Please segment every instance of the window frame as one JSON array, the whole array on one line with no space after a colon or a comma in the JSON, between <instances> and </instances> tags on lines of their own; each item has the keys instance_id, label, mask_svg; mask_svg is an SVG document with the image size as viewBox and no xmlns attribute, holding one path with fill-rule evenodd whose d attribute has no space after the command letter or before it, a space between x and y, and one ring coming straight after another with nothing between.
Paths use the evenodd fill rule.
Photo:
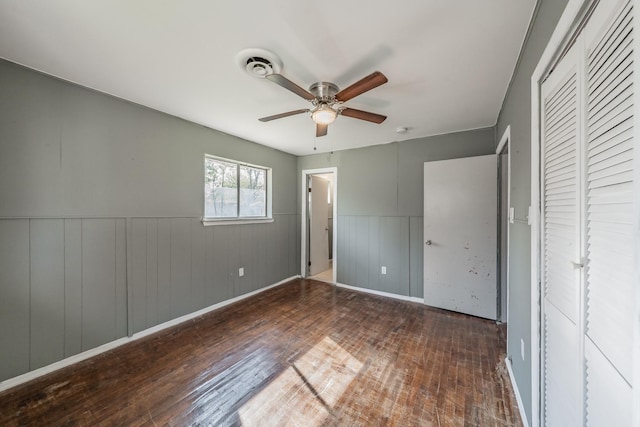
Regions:
<instances>
[{"instance_id":1,"label":"window frame","mask_svg":"<svg viewBox=\"0 0 640 427\"><path fill-rule=\"evenodd\" d=\"M204 226L217 225L247 224L258 223L266 223L273 222L272 211L272 168L266 166L253 164L209 154L205 153L203 160L203 213L202 222ZM206 213L207 195L206 197L207 175L207 159L215 160L235 165L237 179L236 183L237 205L236 216L230 217L207 217ZM265 216L240 216L240 186L238 185L240 181L240 167L246 167L264 170L266 174L265 181L266 190L265 199Z\"/></svg>"}]
</instances>

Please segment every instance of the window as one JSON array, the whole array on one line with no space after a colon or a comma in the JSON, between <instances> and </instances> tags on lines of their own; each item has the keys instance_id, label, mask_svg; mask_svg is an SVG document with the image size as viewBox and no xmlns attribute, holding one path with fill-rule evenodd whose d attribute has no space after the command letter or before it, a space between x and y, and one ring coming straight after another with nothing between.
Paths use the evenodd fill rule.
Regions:
<instances>
[{"instance_id":1,"label":"window","mask_svg":"<svg viewBox=\"0 0 640 427\"><path fill-rule=\"evenodd\" d=\"M205 155L205 220L262 219L267 219L270 215L269 209L270 169L264 167L239 163L231 160Z\"/></svg>"}]
</instances>

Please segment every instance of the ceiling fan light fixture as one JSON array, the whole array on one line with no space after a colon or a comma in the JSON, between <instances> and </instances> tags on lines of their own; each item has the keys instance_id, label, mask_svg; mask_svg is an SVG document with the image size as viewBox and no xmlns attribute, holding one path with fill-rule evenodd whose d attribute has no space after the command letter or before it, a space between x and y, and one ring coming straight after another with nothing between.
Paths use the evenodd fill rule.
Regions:
<instances>
[{"instance_id":1,"label":"ceiling fan light fixture","mask_svg":"<svg viewBox=\"0 0 640 427\"><path fill-rule=\"evenodd\" d=\"M329 106L325 104L321 105L311 113L312 120L317 124L328 125L334 122L337 116L337 112Z\"/></svg>"}]
</instances>

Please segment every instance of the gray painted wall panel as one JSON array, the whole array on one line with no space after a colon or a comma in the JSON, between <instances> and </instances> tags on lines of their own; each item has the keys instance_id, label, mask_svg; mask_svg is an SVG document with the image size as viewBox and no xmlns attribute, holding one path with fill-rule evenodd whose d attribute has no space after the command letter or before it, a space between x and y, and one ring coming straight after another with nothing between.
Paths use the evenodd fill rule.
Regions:
<instances>
[{"instance_id":1,"label":"gray painted wall panel","mask_svg":"<svg viewBox=\"0 0 640 427\"><path fill-rule=\"evenodd\" d=\"M127 335L128 318L127 309L128 311L127 298L127 268L126 227L126 220L122 218L115 219L115 337L122 337Z\"/></svg>"},{"instance_id":2,"label":"gray painted wall panel","mask_svg":"<svg viewBox=\"0 0 640 427\"><path fill-rule=\"evenodd\" d=\"M358 280L357 261L359 253L358 252L360 249L357 244L358 240L358 229L357 225L358 221L358 217L354 216L350 216L348 221L349 225L348 246L349 260L348 264L349 272L349 283L357 283Z\"/></svg>"},{"instance_id":3,"label":"gray painted wall panel","mask_svg":"<svg viewBox=\"0 0 640 427\"><path fill-rule=\"evenodd\" d=\"M339 226L337 233L333 233L337 236L337 255L340 260L345 260L345 262L341 262L337 263L337 281L340 283L346 284L353 283L349 275L349 270L350 266L346 260L352 259L349 250L349 241L348 237L350 233L350 220L348 216L341 216L339 219Z\"/></svg>"},{"instance_id":4,"label":"gray painted wall panel","mask_svg":"<svg viewBox=\"0 0 640 427\"><path fill-rule=\"evenodd\" d=\"M64 253L64 220L58 219L38 219L30 221L30 274L31 278L30 301L30 369L36 369L64 358L65 318L65 289L64 272L65 268Z\"/></svg>"},{"instance_id":5,"label":"gray painted wall panel","mask_svg":"<svg viewBox=\"0 0 640 427\"><path fill-rule=\"evenodd\" d=\"M366 287L369 284L370 262L368 250L370 237L369 234L369 217L354 217L355 222L354 226L355 236L355 249L353 252L354 270L354 286Z\"/></svg>"},{"instance_id":6,"label":"gray painted wall panel","mask_svg":"<svg viewBox=\"0 0 640 427\"><path fill-rule=\"evenodd\" d=\"M191 263L192 277L191 276L192 284L191 305L195 311L207 306L205 298L205 278L206 274L205 269L205 249L206 241L205 228L198 219L194 218L190 220L192 243L191 253L192 255Z\"/></svg>"},{"instance_id":7,"label":"gray painted wall panel","mask_svg":"<svg viewBox=\"0 0 640 427\"><path fill-rule=\"evenodd\" d=\"M232 225L204 227L198 218L157 219L136 218L131 221L132 252L130 256L133 286L137 289L134 293L133 320L137 332L183 314L177 311L170 314L168 319L162 320L151 317L150 313L158 313L175 305L188 306L191 312L244 293L250 292L290 276L288 269L298 252L289 245L291 235L296 236L295 215L276 215L276 220L270 224ZM242 265L245 269L245 277L238 277L238 269ZM163 277L171 276L173 280L170 284ZM163 265L169 266L162 272L157 271ZM164 231L157 235L157 227ZM153 275L150 283L151 271Z\"/></svg>"},{"instance_id":8,"label":"gray painted wall panel","mask_svg":"<svg viewBox=\"0 0 640 427\"><path fill-rule=\"evenodd\" d=\"M0 361L0 379L7 378L29 371L30 352L29 343L30 306L29 295L30 286L29 267L29 220L0 220L0 289L2 293L0 300Z\"/></svg>"},{"instance_id":9,"label":"gray painted wall panel","mask_svg":"<svg viewBox=\"0 0 640 427\"><path fill-rule=\"evenodd\" d=\"M64 219L64 334L64 356L68 357L82 352L82 220L78 219Z\"/></svg>"},{"instance_id":10,"label":"gray painted wall panel","mask_svg":"<svg viewBox=\"0 0 640 427\"><path fill-rule=\"evenodd\" d=\"M65 358L82 352L82 220L78 219L64 219L64 251L65 285L64 294L65 302L64 307L65 335L64 340Z\"/></svg>"},{"instance_id":11,"label":"gray painted wall panel","mask_svg":"<svg viewBox=\"0 0 640 427\"><path fill-rule=\"evenodd\" d=\"M190 219L186 218L173 218L171 221L171 260L170 264L171 268L171 317L175 318L188 313L191 311L191 241L191 226Z\"/></svg>"},{"instance_id":12,"label":"gray painted wall panel","mask_svg":"<svg viewBox=\"0 0 640 427\"><path fill-rule=\"evenodd\" d=\"M263 252L259 252L259 257L264 257L264 254L269 254L273 251L273 265L277 268L273 271L287 271L288 257L288 246L287 237L289 233L286 227L286 220L284 221L275 221L269 228L261 227L265 233L259 236L258 240L263 242L262 248ZM276 244L270 247L266 243L271 241L272 241ZM275 277L271 277L271 279L275 279ZM267 262L269 259L267 256Z\"/></svg>"},{"instance_id":13,"label":"gray painted wall panel","mask_svg":"<svg viewBox=\"0 0 640 427\"><path fill-rule=\"evenodd\" d=\"M422 299L424 295L423 270L423 262L424 240L423 231L424 225L423 216L419 217L410 217L410 232L409 236L410 242L410 256L409 260L410 264L410 295L416 296Z\"/></svg>"},{"instance_id":14,"label":"gray painted wall panel","mask_svg":"<svg viewBox=\"0 0 640 427\"><path fill-rule=\"evenodd\" d=\"M282 258L283 252L288 255L288 243L284 245L280 244L275 247L269 244L269 235L275 235L276 239L280 237L287 239L289 235L287 225L288 217L278 217L271 227L265 224L260 224L256 226L256 240L254 243L254 263L255 267L254 284L254 290L263 287L271 282L267 276L271 270L268 260L268 255L271 250L278 250L279 263L273 271L288 272L288 264L282 265ZM287 255L285 255L284 262L288 261Z\"/></svg>"},{"instance_id":15,"label":"gray painted wall panel","mask_svg":"<svg viewBox=\"0 0 640 427\"><path fill-rule=\"evenodd\" d=\"M131 268L132 272L132 296L133 312L132 323L134 332L142 331L148 327L147 318L147 249L147 221L144 219L131 219L131 258L132 264Z\"/></svg>"},{"instance_id":16,"label":"gray painted wall panel","mask_svg":"<svg viewBox=\"0 0 640 427\"><path fill-rule=\"evenodd\" d=\"M388 246L391 242L389 237L388 222L388 217L380 217L379 222L379 227L378 231L379 237L379 264L377 273L380 279L380 290L388 292L394 291L397 286L394 282L392 276L398 275L392 260L393 252ZM386 266L387 270L387 275L381 275L381 266Z\"/></svg>"},{"instance_id":17,"label":"gray painted wall panel","mask_svg":"<svg viewBox=\"0 0 640 427\"><path fill-rule=\"evenodd\" d=\"M255 250L255 244L256 224L252 224L239 228L239 242L240 248L238 264L238 268L243 267L244 269L244 276L242 277L238 276L239 292L243 294L250 292L255 289L255 269L247 266L255 266L255 259L256 255ZM239 274L237 270L235 274Z\"/></svg>"},{"instance_id":18,"label":"gray painted wall panel","mask_svg":"<svg viewBox=\"0 0 640 427\"><path fill-rule=\"evenodd\" d=\"M229 263L230 253L228 250L229 241L231 240L231 226L219 226L212 227L213 235L212 241L214 246L212 253L213 257L212 261L215 266L213 282L211 282L213 302L218 302L223 300L232 298L235 294L233 286L234 280L230 273L230 261Z\"/></svg>"},{"instance_id":19,"label":"gray painted wall panel","mask_svg":"<svg viewBox=\"0 0 640 427\"><path fill-rule=\"evenodd\" d=\"M411 245L409 237L409 218L402 217L339 216L340 231L338 232L339 256L340 261L338 265L338 282L369 289L409 296L411 293L409 260ZM386 266L387 272L386 276L381 274L381 266Z\"/></svg>"},{"instance_id":20,"label":"gray painted wall panel","mask_svg":"<svg viewBox=\"0 0 640 427\"><path fill-rule=\"evenodd\" d=\"M158 219L146 219L146 235L147 239L146 244L146 268L147 290L147 325L155 325L160 323L158 319Z\"/></svg>"},{"instance_id":21,"label":"gray painted wall panel","mask_svg":"<svg viewBox=\"0 0 640 427\"><path fill-rule=\"evenodd\" d=\"M238 270L240 262L240 229L234 226L224 227L229 229L226 242L228 253L228 269L225 274L229 276L233 286L233 297L238 296L242 294L242 290L240 280L238 276Z\"/></svg>"},{"instance_id":22,"label":"gray painted wall panel","mask_svg":"<svg viewBox=\"0 0 640 427\"><path fill-rule=\"evenodd\" d=\"M367 231L369 236L369 249L368 247L369 265L368 273L369 281L369 288L376 290L382 290L380 280L381 280L380 269L380 236L379 232L380 228L380 217L375 216L373 217L369 217L369 226Z\"/></svg>"},{"instance_id":23,"label":"gray painted wall panel","mask_svg":"<svg viewBox=\"0 0 640 427\"><path fill-rule=\"evenodd\" d=\"M408 221L408 217L381 217L380 240L381 255L379 264L387 267L387 275L381 275L382 290L400 295L404 295L409 296L409 252Z\"/></svg>"},{"instance_id":24,"label":"gray painted wall panel","mask_svg":"<svg viewBox=\"0 0 640 427\"><path fill-rule=\"evenodd\" d=\"M158 262L158 322L161 323L172 319L171 306L171 242L171 218L162 218L157 220L158 236L157 242Z\"/></svg>"},{"instance_id":25,"label":"gray painted wall panel","mask_svg":"<svg viewBox=\"0 0 640 427\"><path fill-rule=\"evenodd\" d=\"M215 245L217 242L215 239L215 230L221 227L209 227L205 230L206 236L206 257L205 261L206 267L206 284L205 292L207 304L210 305L215 304L218 300L218 293L216 289L216 281L219 280L218 273L219 275L219 269L218 265L219 261L215 257L216 249Z\"/></svg>"},{"instance_id":26,"label":"gray painted wall panel","mask_svg":"<svg viewBox=\"0 0 640 427\"><path fill-rule=\"evenodd\" d=\"M302 233L301 226L302 219L300 213L298 213L295 218L296 224L296 238L295 245L296 259L295 264L293 267L296 274L301 274L302 272L300 269L302 256L301 249L301 231Z\"/></svg>"},{"instance_id":27,"label":"gray painted wall panel","mask_svg":"<svg viewBox=\"0 0 640 427\"><path fill-rule=\"evenodd\" d=\"M273 242L276 244L270 248L273 249L273 261L272 265L276 267L271 273L270 282L272 283L276 281L276 277L273 275L275 271L287 271L288 257L288 250L287 237L290 231L285 227L283 227L285 221L277 221L270 227L266 230L266 240L269 242ZM265 245L266 254L272 253L268 245Z\"/></svg>"},{"instance_id":28,"label":"gray painted wall panel","mask_svg":"<svg viewBox=\"0 0 640 427\"><path fill-rule=\"evenodd\" d=\"M300 270L300 261L299 257L300 253L300 227L299 223L300 217L299 215L290 215L286 216L288 225L286 229L295 231L293 233L289 231L288 237L288 255L287 259L288 267L288 277L301 273ZM290 254L296 254L293 256Z\"/></svg>"},{"instance_id":29,"label":"gray painted wall panel","mask_svg":"<svg viewBox=\"0 0 640 427\"><path fill-rule=\"evenodd\" d=\"M117 338L116 329L116 221L112 219L83 219L82 225L82 349L87 350L109 342Z\"/></svg>"}]
</instances>

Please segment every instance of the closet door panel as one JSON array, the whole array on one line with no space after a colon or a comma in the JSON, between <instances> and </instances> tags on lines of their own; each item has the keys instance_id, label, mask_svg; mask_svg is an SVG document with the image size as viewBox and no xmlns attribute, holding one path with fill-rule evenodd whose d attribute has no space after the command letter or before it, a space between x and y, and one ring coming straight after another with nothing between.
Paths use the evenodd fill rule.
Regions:
<instances>
[{"instance_id":1,"label":"closet door panel","mask_svg":"<svg viewBox=\"0 0 640 427\"><path fill-rule=\"evenodd\" d=\"M542 138L542 242L543 342L543 415L546 426L576 426L581 424L581 368L578 363L580 359L580 270L575 264L580 258L580 192L579 142L581 137L579 55L578 47L574 46L556 68L543 85Z\"/></svg>"},{"instance_id":2,"label":"closet door panel","mask_svg":"<svg viewBox=\"0 0 640 427\"><path fill-rule=\"evenodd\" d=\"M599 17L587 26L600 25L600 29L587 30L587 63L587 92L586 121L587 126L586 169L586 236L587 240L586 303L586 319L585 330L591 350L586 382L587 408L601 407L597 403L603 390L595 390L592 378L605 378L599 369L611 370L630 384L632 372L632 351L634 296L633 281L633 75L633 9L629 1L616 9L610 7L604 2ZM615 376L611 376L612 384L620 381ZM612 365L605 368L603 360ZM598 350L602 356L594 356Z\"/></svg>"},{"instance_id":3,"label":"closet door panel","mask_svg":"<svg viewBox=\"0 0 640 427\"><path fill-rule=\"evenodd\" d=\"M580 374L581 366L576 362L580 343L578 334L574 325L557 309L552 305L546 305L543 324L544 330L543 344L545 348L544 357L544 418L546 426L556 426L560 427L580 425L580 401L579 396L581 392L580 381Z\"/></svg>"},{"instance_id":4,"label":"closet door panel","mask_svg":"<svg viewBox=\"0 0 640 427\"><path fill-rule=\"evenodd\" d=\"M632 426L633 393L631 387L597 348L590 339L585 341L586 372L588 392L586 414L586 426Z\"/></svg>"}]
</instances>

